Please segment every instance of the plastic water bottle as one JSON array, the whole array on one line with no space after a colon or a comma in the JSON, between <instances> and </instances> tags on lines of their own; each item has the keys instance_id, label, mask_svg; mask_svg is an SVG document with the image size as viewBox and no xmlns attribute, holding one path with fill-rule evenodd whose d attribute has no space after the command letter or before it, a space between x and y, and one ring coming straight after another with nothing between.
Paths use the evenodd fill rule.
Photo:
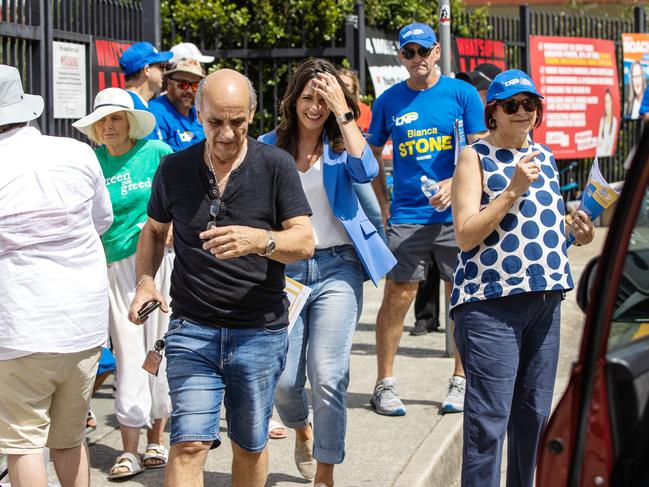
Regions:
<instances>
[{"instance_id":1,"label":"plastic water bottle","mask_svg":"<svg viewBox=\"0 0 649 487\"><path fill-rule=\"evenodd\" d=\"M427 198L431 198L433 196L439 191L439 187L437 182L433 179L429 178L425 175L422 175L420 179L421 183L421 189L423 193ZM440 210L435 206L435 210L440 212L445 210Z\"/></svg>"},{"instance_id":2,"label":"plastic water bottle","mask_svg":"<svg viewBox=\"0 0 649 487\"><path fill-rule=\"evenodd\" d=\"M437 182L433 179L429 179L426 175L422 175L420 179L421 183L421 189L424 195L428 198L430 198L436 194L439 190Z\"/></svg>"}]
</instances>

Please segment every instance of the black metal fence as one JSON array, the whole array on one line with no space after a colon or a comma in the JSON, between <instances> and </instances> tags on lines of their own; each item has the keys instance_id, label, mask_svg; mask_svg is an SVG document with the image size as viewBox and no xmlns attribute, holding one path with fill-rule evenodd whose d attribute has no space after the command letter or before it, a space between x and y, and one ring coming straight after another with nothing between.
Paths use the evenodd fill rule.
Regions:
<instances>
[{"instance_id":1,"label":"black metal fence","mask_svg":"<svg viewBox=\"0 0 649 487\"><path fill-rule=\"evenodd\" d=\"M18 67L27 91L42 94L46 100L46 109L40 121L43 131L51 134L77 136L69 119L55 119L53 115L52 58L51 51L53 40L86 45L87 87L87 108L91 106L96 87L90 72L93 56L93 41L96 37L127 41L149 40L157 44L160 39L159 0L3 0L0 10L0 62ZM249 34L263 30L264 18L260 16L251 18L246 31L240 39L219 35L219 25L204 25L191 32L184 26L175 24L173 18L163 43L166 48L180 39L195 42L204 52L215 56L220 66L231 66L244 72L255 83L259 98L258 111L252 133L259 133L271 129L277 121L279 104L288 76L296 63L309 56L324 57L339 65L345 60L360 73L361 87L365 87L365 15L363 3L357 2L354 14L348 16L332 37L312 36L308 42L302 25L287 26L289 31L297 32L299 41L292 40L269 48L254 42ZM523 4L517 16L489 16L486 22L472 30L484 33L484 37L504 41L507 47L507 66L527 69L529 64L528 35L540 35L588 37L615 40L622 93L623 67L621 33L626 32L644 32L646 28L644 8L637 6L632 19L575 14L535 12ZM637 140L640 122L622 120L617 149L615 156L601 159L601 169L608 180L621 180L624 172L622 164L629 150ZM581 188L589 172L590 160L580 160L576 166L576 172L569 171L562 173L562 184L573 178ZM468 24L470 17L466 14L463 24ZM317 27L312 32L326 31Z\"/></svg>"},{"instance_id":2,"label":"black metal fence","mask_svg":"<svg viewBox=\"0 0 649 487\"><path fill-rule=\"evenodd\" d=\"M98 37L124 41L155 40L155 28L150 21L150 12L159 11L159 0L3 0L0 12L0 63L11 65L19 69L26 92L44 95L46 102L45 110L39 122L44 133L82 138L71 126L72 119L54 118L52 41L62 41L86 46L86 106L90 109L96 89L91 72L92 61L94 54L94 39Z\"/></svg>"},{"instance_id":3,"label":"black metal fence","mask_svg":"<svg viewBox=\"0 0 649 487\"><path fill-rule=\"evenodd\" d=\"M518 16L489 16L485 37L506 42L508 68L517 68L529 71L529 58L528 39L530 35L539 35L596 38L615 41L620 88L620 95L623 96L623 58L621 33L646 32L645 10L640 6L635 7L633 18L621 18L605 16L597 16L578 14L535 12L526 5L520 5ZM637 120L621 120L618 142L616 152L612 157L600 158L600 168L607 181L618 181L624 178L623 163L629 151L639 138L641 122ZM569 160L560 162L560 168L567 169L561 173L561 184L566 185L573 179L578 188L584 188L590 169L591 159L576 160L576 165Z\"/></svg>"},{"instance_id":4,"label":"black metal fence","mask_svg":"<svg viewBox=\"0 0 649 487\"><path fill-rule=\"evenodd\" d=\"M365 49L365 16L363 3L358 1L354 15L347 16L344 25L339 26L337 34L326 43L321 37L307 43L303 32L300 42L274 46L272 50L249 41L249 35L244 33L242 39L222 38L218 24L203 25L197 30L190 30L177 24L171 18L170 30L162 41L166 49L179 40L195 42L203 52L215 56L219 66L230 66L243 71L255 83L259 98L258 111L252 133L257 134L273 128L277 120L279 104L288 76L295 64L306 57L313 56L326 58L339 65L345 58L352 68L360 73L362 87L366 86ZM634 7L634 18L622 18L577 14L533 12L527 5L521 5L518 15L506 16L488 16L487 21L476 19L480 24L468 32L481 32L485 38L505 41L508 67L529 70L528 36L533 35L588 37L615 40L621 95L623 91L623 66L621 33L626 32L645 32L645 15L642 6ZM624 170L622 164L628 152L639 136L640 122L623 120L621 124L616 154L611 157L599 159L603 175L610 181L623 180ZM562 161L560 167L571 168L561 173L562 186L573 180L582 188L589 173L591 160L585 159L571 165L571 161ZM252 17L247 30L251 33L262 29L263 18ZM470 26L471 16L465 12L461 23Z\"/></svg>"}]
</instances>

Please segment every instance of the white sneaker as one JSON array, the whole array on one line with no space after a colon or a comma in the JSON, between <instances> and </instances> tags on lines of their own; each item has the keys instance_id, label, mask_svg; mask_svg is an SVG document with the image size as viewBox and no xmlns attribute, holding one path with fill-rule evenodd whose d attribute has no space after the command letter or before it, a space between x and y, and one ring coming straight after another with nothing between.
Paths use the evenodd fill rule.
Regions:
<instances>
[{"instance_id":1,"label":"white sneaker","mask_svg":"<svg viewBox=\"0 0 649 487\"><path fill-rule=\"evenodd\" d=\"M454 413L463 412L466 378L458 376L454 376L449 379L449 386L447 395L442 404L442 411L445 413Z\"/></svg>"}]
</instances>

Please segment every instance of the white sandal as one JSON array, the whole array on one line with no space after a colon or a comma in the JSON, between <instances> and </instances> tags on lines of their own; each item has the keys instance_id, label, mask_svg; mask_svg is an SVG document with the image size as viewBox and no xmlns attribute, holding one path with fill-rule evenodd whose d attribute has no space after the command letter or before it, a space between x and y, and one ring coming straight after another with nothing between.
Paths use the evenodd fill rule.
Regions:
<instances>
[{"instance_id":1,"label":"white sandal","mask_svg":"<svg viewBox=\"0 0 649 487\"><path fill-rule=\"evenodd\" d=\"M166 446L159 444L151 443L146 446L146 450L143 459L143 464L145 468L150 469L163 468L166 466L168 458L168 450ZM157 460L162 462L160 463L153 463L149 465L147 464L147 460ZM147 453L151 450L156 452L154 453Z\"/></svg>"},{"instance_id":2,"label":"white sandal","mask_svg":"<svg viewBox=\"0 0 649 487\"><path fill-rule=\"evenodd\" d=\"M144 468L138 456L128 452L125 452L120 455L117 458L107 477L109 479L114 479L130 477L138 474L144 471ZM126 471L114 472L118 468L126 468Z\"/></svg>"}]
</instances>

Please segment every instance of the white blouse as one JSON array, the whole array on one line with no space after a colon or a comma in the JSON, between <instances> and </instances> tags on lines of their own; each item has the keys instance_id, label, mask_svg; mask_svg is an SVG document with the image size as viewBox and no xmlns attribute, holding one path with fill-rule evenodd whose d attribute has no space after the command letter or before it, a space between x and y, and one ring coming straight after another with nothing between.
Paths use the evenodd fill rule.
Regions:
<instances>
[{"instance_id":1,"label":"white blouse","mask_svg":"<svg viewBox=\"0 0 649 487\"><path fill-rule=\"evenodd\" d=\"M342 224L334 214L330 206L323 180L322 156L305 172L300 172L300 177L303 188L306 195L313 214L311 218L316 248L321 249L344 244L352 244L351 240Z\"/></svg>"}]
</instances>

